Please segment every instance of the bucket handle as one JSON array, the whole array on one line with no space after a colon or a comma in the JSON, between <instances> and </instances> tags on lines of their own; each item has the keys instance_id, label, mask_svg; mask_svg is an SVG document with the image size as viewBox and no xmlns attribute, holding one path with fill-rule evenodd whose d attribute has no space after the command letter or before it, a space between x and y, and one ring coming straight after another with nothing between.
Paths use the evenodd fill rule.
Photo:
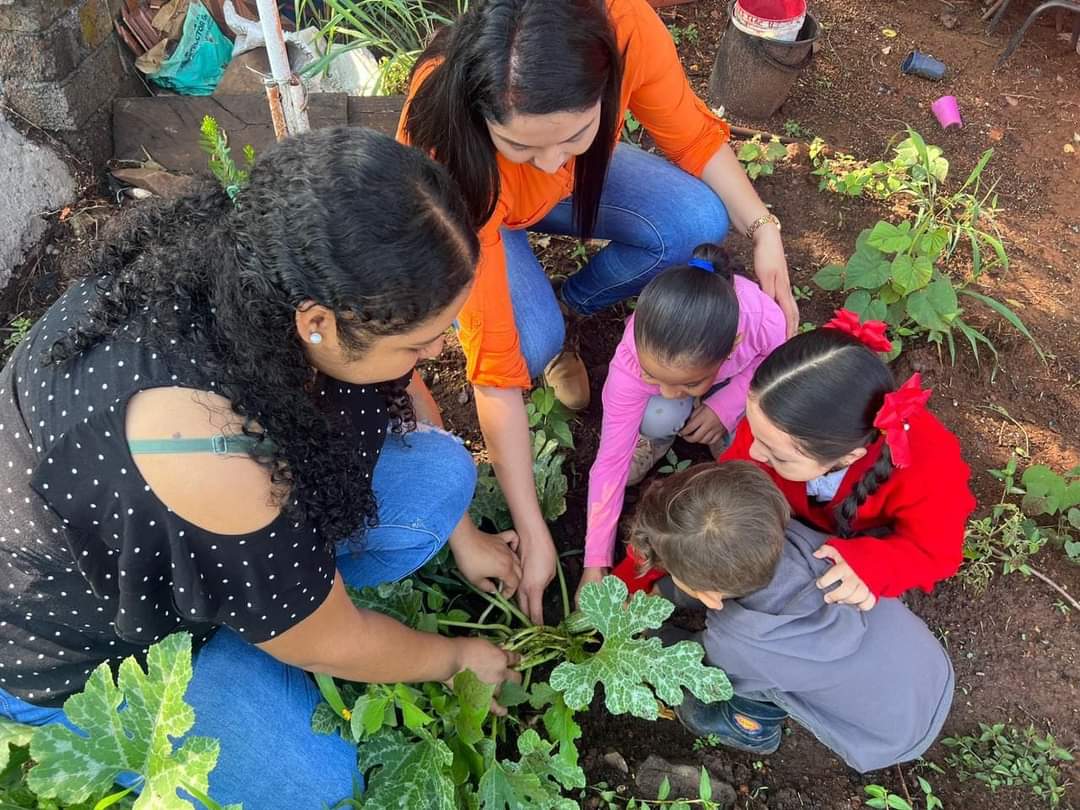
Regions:
<instances>
[{"instance_id":1,"label":"bucket handle","mask_svg":"<svg viewBox=\"0 0 1080 810\"><path fill-rule=\"evenodd\" d=\"M797 73L801 71L810 64L813 58L813 45L808 49L804 58L795 64L790 64L782 62L777 59L766 49L764 39L756 36L750 36L754 46L758 51L759 55L771 66L780 71L790 73Z\"/></svg>"}]
</instances>

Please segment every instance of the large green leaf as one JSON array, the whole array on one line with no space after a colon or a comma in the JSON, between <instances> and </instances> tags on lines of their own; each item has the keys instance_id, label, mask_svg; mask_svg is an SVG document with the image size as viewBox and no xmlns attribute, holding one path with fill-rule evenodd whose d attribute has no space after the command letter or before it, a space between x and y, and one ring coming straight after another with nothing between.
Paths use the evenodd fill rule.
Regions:
<instances>
[{"instance_id":1,"label":"large green leaf","mask_svg":"<svg viewBox=\"0 0 1080 810\"><path fill-rule=\"evenodd\" d=\"M664 648L659 638L637 638L643 630L658 629L675 608L664 598L639 592L627 603L627 586L616 577L610 576L582 588L579 608L603 636L603 647L582 663L563 662L556 667L549 679L550 685L562 693L567 705L576 710L584 709L591 701L597 683L604 684L606 708L613 714L630 713L646 719L656 719L658 715L657 698L670 705L678 705L683 699L683 688L688 689L703 702L711 702L729 699L733 691L723 670L702 664L703 650L699 644L687 640Z\"/></svg>"},{"instance_id":2,"label":"large green leaf","mask_svg":"<svg viewBox=\"0 0 1080 810\"><path fill-rule=\"evenodd\" d=\"M894 289L901 295L908 295L924 287L930 282L933 272L933 264L926 256L918 256L913 259L909 255L902 254L895 257L890 268L891 283Z\"/></svg>"},{"instance_id":3,"label":"large green leaf","mask_svg":"<svg viewBox=\"0 0 1080 810\"><path fill-rule=\"evenodd\" d=\"M871 246L886 253L895 253L907 250L911 245L913 241L911 233L911 222L905 221L896 226L884 221L878 221L871 231L866 242Z\"/></svg>"},{"instance_id":4,"label":"large green leaf","mask_svg":"<svg viewBox=\"0 0 1080 810\"><path fill-rule=\"evenodd\" d=\"M489 713L491 703L495 690L495 686L481 682L472 671L462 671L455 676L453 682L453 691L458 700L454 713L454 725L458 734L466 744L474 745L485 736L483 724Z\"/></svg>"},{"instance_id":5,"label":"large green leaf","mask_svg":"<svg viewBox=\"0 0 1080 810\"><path fill-rule=\"evenodd\" d=\"M190 808L192 804L178 797L177 788L190 787L206 793L209 775L217 761L219 742L203 737L189 737L175 749L172 740L188 733L194 722L194 711L182 700L192 673L190 635L178 632L149 648L145 673L133 658L127 658L120 664L118 685L114 683L107 663L94 670L83 692L68 699L63 706L67 716L84 734L79 734L58 723L36 729L31 744L31 756L37 764L28 775L29 786L38 794L74 804L108 792L119 773L130 770L145 779L134 808Z\"/></svg>"},{"instance_id":6,"label":"large green leaf","mask_svg":"<svg viewBox=\"0 0 1080 810\"><path fill-rule=\"evenodd\" d=\"M358 762L368 781L362 800L365 810L383 810L387 808L424 808L428 810L455 810L455 787L451 772L453 754L445 742L422 730L417 739L411 740L398 730L384 730L358 747Z\"/></svg>"},{"instance_id":7,"label":"large green leaf","mask_svg":"<svg viewBox=\"0 0 1080 810\"><path fill-rule=\"evenodd\" d=\"M839 290L845 287L846 279L846 275L845 266L837 264L828 264L820 269L813 277L812 281L824 290L830 291Z\"/></svg>"},{"instance_id":8,"label":"large green leaf","mask_svg":"<svg viewBox=\"0 0 1080 810\"><path fill-rule=\"evenodd\" d=\"M890 264L882 252L871 246L867 245L852 255L845 267L845 289L856 288L875 290L890 280Z\"/></svg>"},{"instance_id":9,"label":"large green leaf","mask_svg":"<svg viewBox=\"0 0 1080 810\"><path fill-rule=\"evenodd\" d=\"M33 731L32 727L13 722L5 718L0 717L0 773L6 768L9 762L11 746L25 746L29 745Z\"/></svg>"},{"instance_id":10,"label":"large green leaf","mask_svg":"<svg viewBox=\"0 0 1080 810\"><path fill-rule=\"evenodd\" d=\"M521 808L540 810L575 810L579 807L575 801L562 797L562 791L583 788L587 782L581 769L552 754L554 744L541 739L536 730L528 729L518 737L517 744L519 755L518 761L503 760L492 765L480 780L479 797L483 810L517 810Z\"/></svg>"},{"instance_id":11,"label":"large green leaf","mask_svg":"<svg viewBox=\"0 0 1080 810\"><path fill-rule=\"evenodd\" d=\"M1026 491L1023 501L1024 512L1033 516L1045 514L1053 515L1064 512L1077 504L1076 498L1080 492L1080 487L1070 486L1066 479L1045 465L1032 465L1025 470L1021 479L1022 484Z\"/></svg>"},{"instance_id":12,"label":"large green leaf","mask_svg":"<svg viewBox=\"0 0 1080 810\"><path fill-rule=\"evenodd\" d=\"M932 282L926 287L911 294L906 301L906 309L909 316L919 325L934 332L946 333L950 331L952 322L959 313L956 292L947 278L942 277Z\"/></svg>"},{"instance_id":13,"label":"large green leaf","mask_svg":"<svg viewBox=\"0 0 1080 810\"><path fill-rule=\"evenodd\" d=\"M859 315L861 321L876 320L880 321L885 319L887 312L886 304L879 298L872 298L870 292L866 290L856 290L845 299L844 308L854 312Z\"/></svg>"}]
</instances>

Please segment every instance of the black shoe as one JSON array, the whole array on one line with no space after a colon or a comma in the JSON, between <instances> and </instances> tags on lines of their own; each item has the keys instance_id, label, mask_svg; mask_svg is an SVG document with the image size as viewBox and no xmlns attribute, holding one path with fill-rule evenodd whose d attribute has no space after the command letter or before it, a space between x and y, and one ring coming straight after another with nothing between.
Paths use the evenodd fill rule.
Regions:
<instances>
[{"instance_id":1,"label":"black shoe","mask_svg":"<svg viewBox=\"0 0 1080 810\"><path fill-rule=\"evenodd\" d=\"M687 692L684 702L674 710L682 725L697 737L708 738L725 746L746 752L765 755L773 753L778 749L781 739L784 719L787 715L783 710L771 703L758 702L734 696L731 700L705 704Z\"/></svg>"}]
</instances>

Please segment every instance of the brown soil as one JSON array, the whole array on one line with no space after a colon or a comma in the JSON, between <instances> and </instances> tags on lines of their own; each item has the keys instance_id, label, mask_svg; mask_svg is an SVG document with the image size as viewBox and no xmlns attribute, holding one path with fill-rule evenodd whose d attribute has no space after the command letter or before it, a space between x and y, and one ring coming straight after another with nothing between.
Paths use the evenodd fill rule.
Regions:
<instances>
[{"instance_id":1,"label":"brown soil","mask_svg":"<svg viewBox=\"0 0 1080 810\"><path fill-rule=\"evenodd\" d=\"M888 4L864 0L815 0L811 8L825 28L822 47L779 113L770 122L733 121L780 133L789 119L838 148L864 158L886 156L892 140L908 123L946 151L954 178L963 177L986 147L996 150L986 174L999 188L1011 268L982 282L985 292L1010 301L1050 358L1045 366L1027 341L997 319L971 308L970 317L993 339L1002 357L995 377L987 360L980 366L962 349L954 366L931 346L909 347L896 366L901 379L917 369L935 391L933 406L962 441L983 513L999 496L998 484L985 470L1002 466L1015 446L1029 446L1032 460L1064 471L1080 463L1080 315L1074 306L1080 288L1080 154L1063 150L1080 128L1080 60L1055 33L1051 14L1035 27L1007 64L994 73L992 64L1032 4L1017 2L997 33L990 35L978 18L984 6L972 0L901 0ZM995 579L980 597L953 580L929 595L915 594L907 601L944 641L955 664L958 688L945 735L972 733L978 722L1032 723L1067 747L1080 748L1080 617L1056 608L1057 595L1041 582L1017 574ZM608 715L600 709L585 716L584 762L590 778L633 789L627 776L603 764L603 754L617 749L633 769L651 753L708 765L740 789L739 807L836 810L863 806L863 785L876 782L902 793L904 780L915 797L914 773L928 777L947 808L1036 808L1045 804L1021 787L990 794L982 785L918 765L859 777L803 730L793 727L778 753L764 760L722 750L694 753L692 737L674 722L647 723ZM760 192L783 222L793 282L804 286L825 262L845 260L859 232L882 214L874 204L818 192L804 152L758 183ZM567 512L554 529L572 579L577 575L584 524L586 477L598 440L601 386L627 311L617 308L586 321L582 349L593 382L593 403L574 425L576 451L566 467L571 480ZM72 276L96 233L96 220L114 207L91 196L55 226L55 241L36 255L0 297L0 327L20 314L39 315ZM485 453L459 351L451 350L422 369L446 413L448 426L464 436L479 459ZM701 0L662 12L667 21L698 26L700 39L680 46L689 73L703 96L716 43L726 23L725 1ZM951 75L940 85L900 75L899 62L915 46L949 62ZM1073 594L1080 592L1080 567L1072 566L1053 548L1039 557L1038 566ZM965 128L943 133L929 111L929 102L945 92L958 96ZM542 255L553 276L573 271L572 243L555 237ZM803 320L821 323L839 302L818 290L803 306ZM1080 807L1080 767L1063 772L1072 782L1063 807ZM948 31L938 14L953 12L959 24ZM926 757L942 766L945 750L938 744ZM675 447L679 455L702 458L685 446ZM745 251L746 241L736 237L732 248ZM891 40L881 33L886 27L899 33Z\"/></svg>"}]
</instances>

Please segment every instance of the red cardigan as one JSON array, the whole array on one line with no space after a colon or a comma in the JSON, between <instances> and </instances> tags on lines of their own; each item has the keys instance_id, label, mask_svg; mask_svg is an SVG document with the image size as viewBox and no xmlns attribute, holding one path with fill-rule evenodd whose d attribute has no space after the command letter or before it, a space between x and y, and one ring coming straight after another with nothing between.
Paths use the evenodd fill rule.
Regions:
<instances>
[{"instance_id":1,"label":"red cardigan","mask_svg":"<svg viewBox=\"0 0 1080 810\"><path fill-rule=\"evenodd\" d=\"M893 598L916 586L929 592L935 583L956 573L961 563L966 522L976 504L968 485L971 472L961 457L958 439L927 410L911 419L910 439L914 463L905 469L895 469L886 482L859 507L852 527L856 531L885 530L880 537L857 534L849 539L831 538L830 542L876 596ZM760 464L786 496L795 517L827 534L836 531L834 508L849 494L855 484L880 455L883 438L871 445L868 454L850 467L832 501L825 505L808 500L805 483L787 481L766 465ZM750 460L749 451L754 439L747 420L741 421L731 446L717 461ZM635 576L632 554L613 571L634 590L647 588L664 573L651 570L640 578Z\"/></svg>"}]
</instances>

